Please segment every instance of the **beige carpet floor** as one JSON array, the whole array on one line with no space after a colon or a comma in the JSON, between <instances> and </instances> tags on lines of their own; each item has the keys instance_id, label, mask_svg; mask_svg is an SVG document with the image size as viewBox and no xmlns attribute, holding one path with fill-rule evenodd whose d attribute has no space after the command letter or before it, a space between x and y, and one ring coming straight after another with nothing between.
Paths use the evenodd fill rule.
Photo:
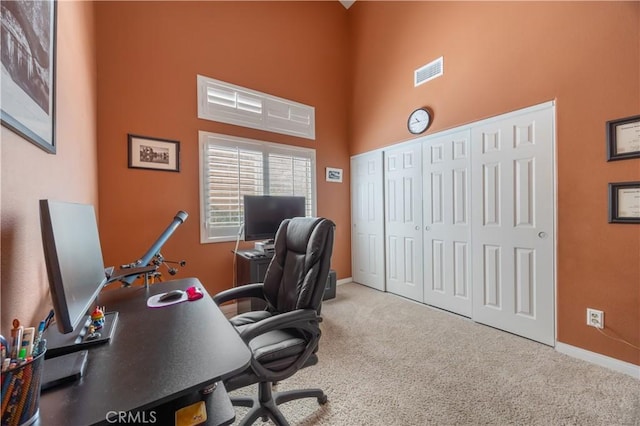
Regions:
<instances>
[{"instance_id":1,"label":"beige carpet floor","mask_svg":"<svg viewBox=\"0 0 640 426\"><path fill-rule=\"evenodd\" d=\"M337 297L323 304L322 335L318 365L302 370L277 386L281 390L318 386L328 394L328 403L320 407L314 399L294 401L282 405L281 409L292 425L628 425L640 425L640 380L562 354L547 346L473 322L467 319L352 283L338 286ZM234 395L254 392L255 387L234 391ZM245 410L237 407L237 424Z\"/></svg>"}]
</instances>

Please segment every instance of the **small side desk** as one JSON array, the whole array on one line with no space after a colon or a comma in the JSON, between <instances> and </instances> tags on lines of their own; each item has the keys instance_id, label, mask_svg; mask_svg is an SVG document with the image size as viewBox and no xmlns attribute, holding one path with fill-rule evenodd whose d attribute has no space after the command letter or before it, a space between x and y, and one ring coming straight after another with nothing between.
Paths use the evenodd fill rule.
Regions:
<instances>
[{"instance_id":1,"label":"small side desk","mask_svg":"<svg viewBox=\"0 0 640 426\"><path fill-rule=\"evenodd\" d=\"M174 408L187 405L199 398L199 391L244 369L250 364L251 352L197 279L189 278L150 285L148 289L141 287L122 288L101 293L98 304L106 306L106 311L119 311L119 317L114 336L110 342L90 348L85 373L80 380L43 392L41 396L38 425L70 425L113 424L121 413L129 412L142 418L142 412L146 412L147 423L152 411L158 425L173 421ZM147 308L146 301L149 296L175 289L184 289L195 284L203 290L204 297L197 301L181 303L161 308ZM227 410L231 403L221 382L212 394L215 400L212 404Z\"/></svg>"},{"instance_id":2,"label":"small side desk","mask_svg":"<svg viewBox=\"0 0 640 426\"><path fill-rule=\"evenodd\" d=\"M238 286L254 283L259 283L263 282L267 270L273 257L274 253L260 253L255 250L239 250L235 252L236 260L236 277ZM266 306L265 300L254 298L245 298L237 301L237 312L240 313L251 311L263 310Z\"/></svg>"},{"instance_id":3,"label":"small side desk","mask_svg":"<svg viewBox=\"0 0 640 426\"><path fill-rule=\"evenodd\" d=\"M238 250L234 252L236 257L236 282L238 286L254 283L259 283L263 282L268 268L275 253L260 253L256 250ZM237 313L262 310L267 306L264 300L256 298L246 298L237 300ZM336 297L336 271L330 270L325 289L323 300L331 299Z\"/></svg>"}]
</instances>

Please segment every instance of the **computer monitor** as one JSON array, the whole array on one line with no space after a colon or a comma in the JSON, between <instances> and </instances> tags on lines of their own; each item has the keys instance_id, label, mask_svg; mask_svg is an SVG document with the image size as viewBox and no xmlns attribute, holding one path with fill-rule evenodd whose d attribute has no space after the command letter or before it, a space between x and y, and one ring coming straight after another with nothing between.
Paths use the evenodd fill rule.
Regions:
<instances>
[{"instance_id":1,"label":"computer monitor","mask_svg":"<svg viewBox=\"0 0 640 426\"><path fill-rule=\"evenodd\" d=\"M95 305L98 295L107 281L94 209L92 205L46 200L39 200L42 239L49 284L58 333L51 329L47 334L47 355L61 354L76 351L87 345L104 342L112 336L116 316L106 321L100 336L87 340L87 328L89 324L89 310Z\"/></svg>"},{"instance_id":2,"label":"computer monitor","mask_svg":"<svg viewBox=\"0 0 640 426\"><path fill-rule=\"evenodd\" d=\"M306 216L305 197L295 196L256 196L244 195L244 240L249 241L274 239L277 231L282 221L289 218Z\"/></svg>"}]
</instances>

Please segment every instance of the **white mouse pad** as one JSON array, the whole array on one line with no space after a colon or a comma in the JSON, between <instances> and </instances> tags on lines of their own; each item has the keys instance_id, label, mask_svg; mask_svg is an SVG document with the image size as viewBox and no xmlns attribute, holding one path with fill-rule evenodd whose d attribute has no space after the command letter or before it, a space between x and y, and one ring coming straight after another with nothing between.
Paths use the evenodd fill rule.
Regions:
<instances>
[{"instance_id":1,"label":"white mouse pad","mask_svg":"<svg viewBox=\"0 0 640 426\"><path fill-rule=\"evenodd\" d=\"M186 301L187 301L188 297L187 293L185 291L179 298L163 302L158 300L166 293L162 293L149 297L147 300L147 306L151 308L158 308L168 306Z\"/></svg>"}]
</instances>

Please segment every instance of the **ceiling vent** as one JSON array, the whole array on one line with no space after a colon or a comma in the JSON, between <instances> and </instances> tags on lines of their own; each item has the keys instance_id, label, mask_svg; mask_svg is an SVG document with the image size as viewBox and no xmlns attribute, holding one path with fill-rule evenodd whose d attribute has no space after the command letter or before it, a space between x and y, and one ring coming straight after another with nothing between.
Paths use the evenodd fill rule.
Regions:
<instances>
[{"instance_id":1,"label":"ceiling vent","mask_svg":"<svg viewBox=\"0 0 640 426\"><path fill-rule=\"evenodd\" d=\"M422 84L428 81L443 75L443 57L441 57L414 71L414 87Z\"/></svg>"}]
</instances>

